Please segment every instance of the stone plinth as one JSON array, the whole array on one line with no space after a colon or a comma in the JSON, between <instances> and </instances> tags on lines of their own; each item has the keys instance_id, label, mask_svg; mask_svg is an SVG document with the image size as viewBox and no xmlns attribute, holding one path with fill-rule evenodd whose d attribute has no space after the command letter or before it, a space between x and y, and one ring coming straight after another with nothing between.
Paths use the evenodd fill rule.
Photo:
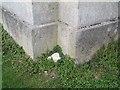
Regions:
<instances>
[{"instance_id":1,"label":"stone plinth","mask_svg":"<svg viewBox=\"0 0 120 90\"><path fill-rule=\"evenodd\" d=\"M118 2L34 2L30 0L30 2L23 3L17 2L16 3L10 2L3 2L2 11L2 19L3 25L5 29L14 39L19 45L23 46L23 47L25 51L30 57L34 59L44 53L48 50L52 50L54 46L59 45L62 47L63 53L68 55L73 58L75 58L75 62L78 64L84 63L90 60L97 50L104 44L106 45L106 44L110 42L112 38L116 38L117 37L118 25Z\"/></svg>"}]
</instances>

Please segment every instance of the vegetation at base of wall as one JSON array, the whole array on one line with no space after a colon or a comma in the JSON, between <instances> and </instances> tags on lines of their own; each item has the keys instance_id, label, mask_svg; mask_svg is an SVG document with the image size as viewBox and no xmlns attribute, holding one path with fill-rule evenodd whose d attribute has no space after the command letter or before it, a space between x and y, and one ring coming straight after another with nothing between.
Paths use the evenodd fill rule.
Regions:
<instances>
[{"instance_id":1,"label":"vegetation at base of wall","mask_svg":"<svg viewBox=\"0 0 120 90\"><path fill-rule=\"evenodd\" d=\"M109 87L111 88L115 88L119 87L119 79L118 74L119 76L118 59L119 55L118 54L118 41L112 41L107 47L103 46L95 55L93 59L89 62L85 64L78 66L77 67L74 63L74 59L72 59L68 56L63 54L61 48L57 45L52 51L48 51L40 57L37 58L36 61L32 61L30 57L26 55L23 49L18 45L15 42L10 35L2 28L4 27L0 27L0 32L2 32L2 63L3 61L2 68L3 82L2 84L3 88L42 88L44 87L49 88L53 88L58 87L58 88L62 87L66 88L70 87L75 88L105 88ZM61 59L56 63L53 62L53 60L47 60L47 57L54 53L59 51Z\"/></svg>"}]
</instances>

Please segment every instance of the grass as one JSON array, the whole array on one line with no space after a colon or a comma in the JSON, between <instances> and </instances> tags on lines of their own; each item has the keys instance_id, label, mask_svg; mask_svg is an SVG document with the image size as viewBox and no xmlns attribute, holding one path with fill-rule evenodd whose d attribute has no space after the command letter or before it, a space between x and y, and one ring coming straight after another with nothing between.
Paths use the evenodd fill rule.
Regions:
<instances>
[{"instance_id":1,"label":"grass","mask_svg":"<svg viewBox=\"0 0 120 90\"><path fill-rule=\"evenodd\" d=\"M3 79L2 87L5 88L53 88L59 88L61 87L68 88L72 87L73 88L118 88L119 86L119 78L118 57L118 41L114 41L110 43L107 47L103 46L95 55L93 59L89 62L83 65L77 66L74 64L73 59L66 55L63 55L61 48L57 45L52 51L48 51L47 53L42 55L42 56L37 58L36 62L34 62L27 56L22 48L23 47L18 46L15 42L3 28L1 26L0 31L2 34L2 81ZM55 63L51 60L47 60L47 57L53 53L55 52L59 52L62 59L56 63ZM44 72L47 71L47 73Z\"/></svg>"}]
</instances>

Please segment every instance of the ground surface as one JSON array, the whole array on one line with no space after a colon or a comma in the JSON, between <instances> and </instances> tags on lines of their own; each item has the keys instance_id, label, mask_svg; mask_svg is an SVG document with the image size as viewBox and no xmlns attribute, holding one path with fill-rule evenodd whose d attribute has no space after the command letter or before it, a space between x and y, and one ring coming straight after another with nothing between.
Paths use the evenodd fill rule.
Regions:
<instances>
[{"instance_id":1,"label":"ground surface","mask_svg":"<svg viewBox=\"0 0 120 90\"><path fill-rule=\"evenodd\" d=\"M52 50L54 51L48 51L48 52L37 59L38 60L37 62L33 62L25 53L22 48L18 46L15 42L7 33L7 32L0 27L0 31L2 34L2 62L3 60L2 67L2 77L3 81L2 86L4 88L24 88L28 87L31 88L50 87L54 88L55 87L73 87L93 88L97 87L100 88L102 87L107 88L105 87L115 88L119 86L119 80L118 76L119 72L118 65L118 46L117 41L115 41L109 44L106 49L104 46L97 52L92 61L83 65L78 66L74 65L73 59L72 59L67 56L62 54L62 51L59 46L57 46ZM62 58L59 62L55 63L51 60L47 60L47 57L53 53L55 52L59 52Z\"/></svg>"}]
</instances>

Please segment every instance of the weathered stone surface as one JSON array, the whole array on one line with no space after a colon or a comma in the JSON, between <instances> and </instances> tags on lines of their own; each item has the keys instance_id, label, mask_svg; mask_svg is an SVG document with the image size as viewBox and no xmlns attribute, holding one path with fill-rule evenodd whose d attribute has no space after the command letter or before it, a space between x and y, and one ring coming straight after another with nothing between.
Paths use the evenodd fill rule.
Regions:
<instances>
[{"instance_id":1,"label":"weathered stone surface","mask_svg":"<svg viewBox=\"0 0 120 90\"><path fill-rule=\"evenodd\" d=\"M33 4L32 8L33 6L33 15L34 25L40 25L44 24L58 21L59 11L59 6L58 2L33 2L32 6Z\"/></svg>"},{"instance_id":2,"label":"weathered stone surface","mask_svg":"<svg viewBox=\"0 0 120 90\"><path fill-rule=\"evenodd\" d=\"M46 53L48 49L49 50L52 50L55 45L57 45L57 30L58 26L57 23L53 23L52 25L48 25L41 27L35 27L32 31L32 38L33 48L34 58L38 57L39 56L43 53Z\"/></svg>"},{"instance_id":3,"label":"weathered stone surface","mask_svg":"<svg viewBox=\"0 0 120 90\"><path fill-rule=\"evenodd\" d=\"M59 20L64 23L68 24L68 25L76 28L78 25L78 18L79 20L78 13L78 3L76 2L60 2L59 7Z\"/></svg>"},{"instance_id":4,"label":"weathered stone surface","mask_svg":"<svg viewBox=\"0 0 120 90\"><path fill-rule=\"evenodd\" d=\"M59 23L58 28L58 41L57 39L58 46L59 44L62 48L64 54L67 54L71 56L72 57L76 57L74 56L75 48L74 49L75 41L75 33L76 29L67 25L66 25L63 23Z\"/></svg>"},{"instance_id":5,"label":"weathered stone surface","mask_svg":"<svg viewBox=\"0 0 120 90\"><path fill-rule=\"evenodd\" d=\"M77 28L83 27L85 26L89 26L94 24L103 22L107 21L112 20L118 17L118 2L60 2L59 9L59 15L60 21L65 23L72 27Z\"/></svg>"},{"instance_id":6,"label":"weathered stone surface","mask_svg":"<svg viewBox=\"0 0 120 90\"><path fill-rule=\"evenodd\" d=\"M2 8L3 7L7 10L15 14L20 18L25 21L33 25L40 25L53 22L58 20L59 12L59 3L57 2L32 2L32 0L29 0L29 2L11 2L15 0L11 0L10 2L4 2L3 0L2 4Z\"/></svg>"},{"instance_id":7,"label":"weathered stone surface","mask_svg":"<svg viewBox=\"0 0 120 90\"><path fill-rule=\"evenodd\" d=\"M32 5L32 0L29 0L29 2L19 2L20 0L19 1L17 0L17 2L14 1L16 0L7 0L7 2L4 1L6 0L1 0L2 2L2 7L3 7L7 10L15 14L20 18L25 21L31 24L33 24L33 18Z\"/></svg>"},{"instance_id":8,"label":"weathered stone surface","mask_svg":"<svg viewBox=\"0 0 120 90\"><path fill-rule=\"evenodd\" d=\"M58 44L62 47L64 54L68 54L69 55L73 58L75 58L77 64L81 64L86 62L90 60L91 60L92 57L101 46L105 44L105 45L109 43L110 42L112 38L116 38L118 33L117 32L118 23L115 21L113 22L105 23L104 25L102 24L81 29L76 29L64 24L59 24L58 35Z\"/></svg>"},{"instance_id":9,"label":"weathered stone surface","mask_svg":"<svg viewBox=\"0 0 120 90\"><path fill-rule=\"evenodd\" d=\"M44 53L48 50L52 50L53 48L57 43L57 30L58 26L57 23L53 23L40 26L35 26L31 25L26 22L22 21L16 16L15 16L9 12L5 10L3 10L2 14L3 18L2 16L3 21L3 25L7 31L20 46L23 46L24 49L27 54L31 56L31 58L35 58L34 59L39 56L43 53Z\"/></svg>"},{"instance_id":10,"label":"weathered stone surface","mask_svg":"<svg viewBox=\"0 0 120 90\"><path fill-rule=\"evenodd\" d=\"M117 34L117 30L118 24L117 22L112 22L114 23L110 23L103 25L99 25L86 29L78 30L76 33L76 44L75 55L76 61L79 63L77 64L82 63L89 61L96 52L101 46L105 44L105 45L109 43L112 40L110 39L116 38Z\"/></svg>"},{"instance_id":11,"label":"weathered stone surface","mask_svg":"<svg viewBox=\"0 0 120 90\"><path fill-rule=\"evenodd\" d=\"M31 56L32 57L33 57L33 53L32 42L32 36L31 32L32 34L32 29L30 25L29 25L25 22L21 21L18 17L13 14L12 14L9 12L5 10L2 10L2 17L4 29L7 30L7 31L13 38L21 47L22 45L27 54Z\"/></svg>"},{"instance_id":12,"label":"weathered stone surface","mask_svg":"<svg viewBox=\"0 0 120 90\"><path fill-rule=\"evenodd\" d=\"M111 39L109 38L113 38L117 35L113 32L115 31L116 33L117 29L117 23L111 23L114 18L115 21L117 16L118 18L118 3L116 2L99 2L101 3L95 2L79 2L77 5L77 2L72 4L73 3L69 3L65 2L64 3L60 3L59 11L60 13L60 21L61 21L58 26L58 44L62 47L64 54L67 54L76 59L76 63L80 64L88 61L92 58L92 56L103 44L107 44ZM78 29L82 27L86 27L82 29ZM101 25L96 25L99 24ZM89 26L92 25L94 26ZM109 23L106 23L107 22Z\"/></svg>"},{"instance_id":13,"label":"weathered stone surface","mask_svg":"<svg viewBox=\"0 0 120 90\"><path fill-rule=\"evenodd\" d=\"M118 18L118 2L79 2L78 9L78 14L79 12L78 18L79 16L78 23L78 27L82 27L87 26L94 24L103 22L111 20L116 18L117 16Z\"/></svg>"}]
</instances>

